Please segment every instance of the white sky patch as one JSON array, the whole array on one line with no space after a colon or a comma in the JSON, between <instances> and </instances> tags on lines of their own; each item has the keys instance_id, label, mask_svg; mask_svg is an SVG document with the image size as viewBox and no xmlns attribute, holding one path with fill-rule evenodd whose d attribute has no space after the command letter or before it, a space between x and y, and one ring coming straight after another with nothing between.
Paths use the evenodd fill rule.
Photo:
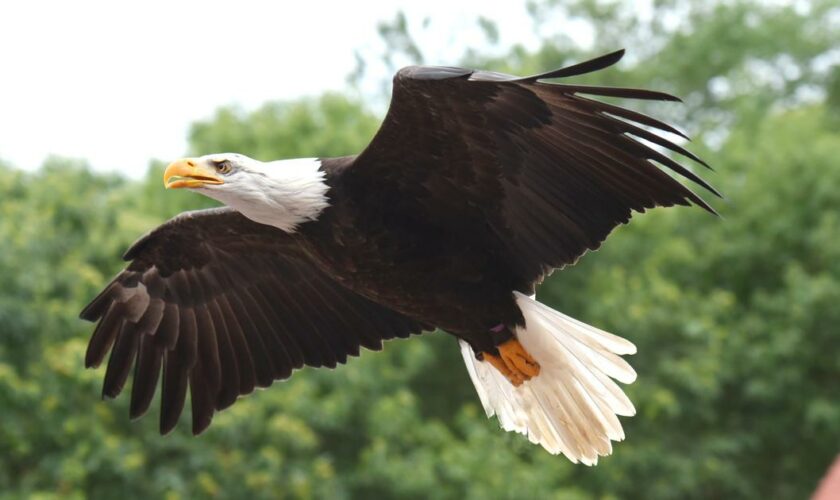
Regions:
<instances>
[{"instance_id":1,"label":"white sky patch","mask_svg":"<svg viewBox=\"0 0 840 500\"><path fill-rule=\"evenodd\" d=\"M404 9L413 27L429 16L428 32L420 41L430 63L455 64L465 46L481 46L483 39L473 20L480 15L499 23L502 47L518 42L534 48L538 41L523 2L486 2L482 0L369 1L345 2L262 2L152 1L137 3L81 0L72 2L50 1L0 2L0 159L20 168L36 169L49 154L86 158L95 169L117 171L136 178L144 174L151 158L172 159L185 154L188 124L209 116L218 106L236 103L249 110L268 100L288 99L346 88L346 76L355 68L354 50L375 54L382 45L375 27L380 20L392 20L397 10Z\"/></svg>"}]
</instances>

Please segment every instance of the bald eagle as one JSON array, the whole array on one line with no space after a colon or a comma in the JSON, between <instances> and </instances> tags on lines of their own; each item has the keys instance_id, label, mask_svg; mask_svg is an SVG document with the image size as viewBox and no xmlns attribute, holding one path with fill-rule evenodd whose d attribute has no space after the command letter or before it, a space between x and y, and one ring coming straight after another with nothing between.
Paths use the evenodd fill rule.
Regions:
<instances>
[{"instance_id":1,"label":"bald eagle","mask_svg":"<svg viewBox=\"0 0 840 500\"><path fill-rule=\"evenodd\" d=\"M575 263L585 251L597 249L615 226L652 207L694 204L715 213L700 197L659 167L665 167L718 195L714 188L652 144L705 164L689 151L650 130L683 134L655 118L589 97L600 96L669 101L677 98L656 91L546 82L600 70L617 62L624 53L619 51L583 63L525 78L455 67L406 67L395 75L390 109L371 143L359 155L261 162L239 154L215 154L176 161L165 168L164 186L191 190L221 201L226 207L182 213L140 238L123 256L129 263L81 313L83 319L98 322L87 349L85 365L96 368L110 351L103 387L104 397L117 397L134 366L130 417L144 415L162 377L160 432L173 430L190 391L193 433L205 431L215 412L228 407L240 396L289 376L301 366L334 367L364 349L381 350L383 341L439 329L457 337L466 367L488 416L497 415L503 428L521 433L553 454L562 453L575 462L593 464L625 436L617 416L633 416L635 408L614 380L631 384L637 374L621 356L636 352L631 342L576 320L535 301L535 288L552 270Z\"/></svg>"}]
</instances>

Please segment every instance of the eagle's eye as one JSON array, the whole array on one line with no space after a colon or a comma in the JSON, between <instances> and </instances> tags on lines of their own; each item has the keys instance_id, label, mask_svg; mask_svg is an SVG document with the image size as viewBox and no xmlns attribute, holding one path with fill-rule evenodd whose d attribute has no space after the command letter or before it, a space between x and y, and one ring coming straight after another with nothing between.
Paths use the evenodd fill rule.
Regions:
<instances>
[{"instance_id":1,"label":"eagle's eye","mask_svg":"<svg viewBox=\"0 0 840 500\"><path fill-rule=\"evenodd\" d=\"M227 174L231 171L232 167L229 161L227 160L223 160L215 162L215 167L219 173L223 174Z\"/></svg>"}]
</instances>

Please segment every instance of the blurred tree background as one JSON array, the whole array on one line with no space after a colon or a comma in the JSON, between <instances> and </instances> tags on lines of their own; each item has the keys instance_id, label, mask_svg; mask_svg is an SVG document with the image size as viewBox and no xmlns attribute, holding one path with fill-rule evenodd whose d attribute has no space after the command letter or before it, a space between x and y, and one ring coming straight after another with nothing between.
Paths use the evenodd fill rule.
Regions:
<instances>
[{"instance_id":1,"label":"blurred tree background","mask_svg":"<svg viewBox=\"0 0 840 500\"><path fill-rule=\"evenodd\" d=\"M537 30L556 33L535 51L516 46L488 51L498 40L492 20L476 17L487 34L487 47L470 47L461 63L527 75L625 46L629 56L616 68L588 77L592 82L653 88L683 96L685 105L622 103L675 122L696 137L690 147L716 167L707 177L727 198L712 201L724 217L716 219L696 209L655 210L616 230L603 249L553 277L538 291L542 300L571 315L631 339L640 349L630 360L640 376L627 390L639 414L623 421L628 438L595 468L573 465L486 421L452 338L438 334L388 344L382 354L367 353L334 371L305 369L290 380L251 395L219 415L203 436L191 438L187 416L171 436L157 436L156 407L141 421L128 421L128 397L105 403L98 400L103 370L83 370L83 355L92 326L77 319L78 311L122 265L119 255L140 234L181 210L209 205L204 197L161 189L161 165L153 165L143 182L90 172L83 162L55 158L31 174L0 163L0 497L79 498L555 498L559 499L806 498L840 449L840 51L840 7L836 0L782 2L750 1L656 0L649 11L637 11L630 3L606 0L541 0L528 4ZM360 150L377 129L380 110L359 98L330 94L298 101L268 103L251 113L228 107L192 127L190 143L194 153L234 150L262 159L349 154ZM404 17L382 24L386 64L424 60ZM594 44L585 46L563 33L568 22L587 25Z\"/></svg>"}]
</instances>

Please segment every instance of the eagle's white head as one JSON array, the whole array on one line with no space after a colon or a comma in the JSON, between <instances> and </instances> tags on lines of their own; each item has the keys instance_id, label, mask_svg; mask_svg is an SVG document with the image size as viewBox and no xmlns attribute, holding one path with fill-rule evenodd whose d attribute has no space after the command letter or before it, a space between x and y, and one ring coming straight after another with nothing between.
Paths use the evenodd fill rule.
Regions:
<instances>
[{"instance_id":1,"label":"eagle's white head","mask_svg":"<svg viewBox=\"0 0 840 500\"><path fill-rule=\"evenodd\" d=\"M198 158L185 158L171 163L164 172L164 185L168 188L185 188L193 190L215 199L233 208L254 221L274 226L291 233L302 223L316 219L329 204L327 196L328 187L324 180L325 173L320 169L321 160L311 158L262 162L237 153L209 154Z\"/></svg>"}]
</instances>

